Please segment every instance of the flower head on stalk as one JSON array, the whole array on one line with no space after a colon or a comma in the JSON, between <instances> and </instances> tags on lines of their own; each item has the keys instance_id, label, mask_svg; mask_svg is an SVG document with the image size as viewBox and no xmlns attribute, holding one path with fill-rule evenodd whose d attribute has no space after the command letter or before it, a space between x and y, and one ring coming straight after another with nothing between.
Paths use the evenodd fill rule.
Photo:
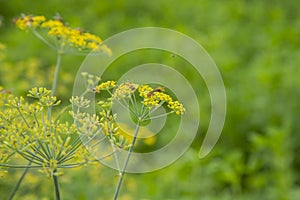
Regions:
<instances>
[{"instance_id":1,"label":"flower head on stalk","mask_svg":"<svg viewBox=\"0 0 300 200\"><path fill-rule=\"evenodd\" d=\"M175 113L176 115L180 115L184 113L185 109L183 105L178 101L173 99L170 95L166 94L163 87L156 87L155 89L148 85L141 85L131 82L126 82L118 84L114 81L105 81L96 86L94 92L98 93L102 90L106 90L112 96L105 103L107 106L106 110L110 112L112 104L116 102L129 109L131 116L134 116L135 120L148 120L149 114L156 110L159 107L165 105L171 111L167 114ZM100 101L99 103L103 106L104 102Z\"/></svg>"},{"instance_id":2,"label":"flower head on stalk","mask_svg":"<svg viewBox=\"0 0 300 200\"><path fill-rule=\"evenodd\" d=\"M62 53L67 53L74 52L74 50L81 52L91 51L96 52L103 52L111 56L111 50L107 46L102 44L101 38L93 34L84 31L80 28L72 28L65 24L61 18L57 19L51 19L47 20L45 16L23 15L15 20L16 26L22 30L31 30L40 39L44 42L51 47L56 49ZM42 32L46 32L47 36L48 37L42 36ZM47 39L50 38L50 40Z\"/></svg>"},{"instance_id":3,"label":"flower head on stalk","mask_svg":"<svg viewBox=\"0 0 300 200\"><path fill-rule=\"evenodd\" d=\"M59 119L63 112L54 117L49 118L48 112L50 107L57 106L60 102L55 97L50 95L51 91L44 88L34 88L29 91L28 96L38 100L33 102L28 102L22 97L15 97L11 94L1 93L0 104L1 104L0 117L0 150L1 154L0 159L0 167L13 167L18 168L23 166L14 164L14 156L18 155L27 160L32 162L31 168L39 168L41 172L45 173L49 176L57 176L63 173L58 169L76 167L85 165L91 162L97 161L90 153L94 149L85 147L83 143L83 139L96 137L99 133L99 117L95 116L86 115L79 117L79 112L73 115L75 120L79 120L83 128L79 130L74 124L67 121L63 122ZM73 97L70 101L78 107L85 108L89 106L89 101L80 97ZM86 144L94 141L89 140L84 140Z\"/></svg>"},{"instance_id":4,"label":"flower head on stalk","mask_svg":"<svg viewBox=\"0 0 300 200\"><path fill-rule=\"evenodd\" d=\"M112 105L118 103L129 111L133 121L142 126L148 124L149 120L151 121L150 114L154 112L157 108L165 104L167 109L171 110L164 115L168 115L174 113L177 115L181 115L185 112L185 108L183 106L179 101L175 100L169 95L165 93L164 88L158 87L154 89L148 85L141 85L131 82L130 81L118 84L114 81L109 80L104 82L99 83L95 88L94 93L102 93L99 91L106 91L111 96L103 100L98 100L98 105L100 110L99 114L100 118L100 124L102 131L116 147L123 148L128 148L132 145L129 143L130 137L120 130L117 122L116 124L117 114L112 113ZM151 116L155 118L160 116Z\"/></svg>"},{"instance_id":5,"label":"flower head on stalk","mask_svg":"<svg viewBox=\"0 0 300 200\"><path fill-rule=\"evenodd\" d=\"M111 143L120 148L126 147L128 150L126 158L125 158L123 167L119 170L119 180L114 195L114 199L117 199L128 163L139 133L140 127L148 125L152 119L162 117L174 113L178 115L184 114L185 109L179 101L173 99L170 95L166 94L164 88L158 87L154 89L148 85L141 85L131 82L126 82L118 84L114 83L112 88L109 82L100 83L100 84L96 87L99 90L105 88L111 96L105 101L98 101L102 109L100 113L102 130L110 139ZM131 119L136 125L133 135L130 139L120 131L116 122L117 115L112 113L112 106L116 103L120 104L123 107L125 112L129 112ZM159 115L160 114L155 115L155 110L164 105L168 108L172 111ZM118 167L118 157L115 155L115 159ZM95 92L97 92L96 88Z\"/></svg>"}]
</instances>

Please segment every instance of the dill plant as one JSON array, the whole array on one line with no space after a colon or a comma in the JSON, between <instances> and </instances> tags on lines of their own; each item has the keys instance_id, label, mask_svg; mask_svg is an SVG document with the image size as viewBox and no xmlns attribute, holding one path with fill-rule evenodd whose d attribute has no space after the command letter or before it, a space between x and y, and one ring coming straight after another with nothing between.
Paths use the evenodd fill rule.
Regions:
<instances>
[{"instance_id":1,"label":"dill plant","mask_svg":"<svg viewBox=\"0 0 300 200\"><path fill-rule=\"evenodd\" d=\"M36 102L27 101L22 97L15 97L11 94L6 94L4 89L1 90L1 136L0 146L1 152L0 161L2 167L26 168L23 173L10 196L9 199L13 199L29 168L38 168L54 180L56 199L60 199L60 194L58 180L58 176L63 172L59 172L58 168L67 168L79 166L89 162L87 149L82 147L81 136L72 123L58 121L62 113L57 116L53 116L53 108L59 106L60 102L55 97L62 58L64 54L81 55L85 55L90 52L111 54L110 49L102 44L102 40L97 36L77 28L72 28L67 25L61 17L57 15L52 19L48 19L44 16L25 15L23 14L18 18L14 19L16 26L21 30L26 31L30 31L39 39L52 49L53 49L57 56L55 70L51 90L44 88L34 88L29 91L28 96L32 98L37 98ZM14 155L18 155L29 161L27 165L21 166L8 163ZM70 103L80 105L80 99L72 98ZM73 159L77 161L64 166L63 164ZM0 172L3 175L5 171Z\"/></svg>"},{"instance_id":2,"label":"dill plant","mask_svg":"<svg viewBox=\"0 0 300 200\"><path fill-rule=\"evenodd\" d=\"M96 36L78 29L74 29L65 24L60 17L48 20L43 16L23 15L14 22L20 30L30 31L57 53L57 59L53 81L51 90L43 87L35 87L29 90L26 98L18 97L0 87L0 171L0 176L6 173L5 168L21 168L25 169L9 199L13 199L29 168L37 169L53 180L55 191L55 196L57 200L61 199L59 180L65 169L77 167L93 163L111 156L118 162L117 151L126 150L127 154L123 166L119 166L119 179L114 194L114 200L118 198L128 163L138 137L140 126L147 126L153 119L166 116L171 114L180 115L185 112L184 106L165 92L164 88L160 87L154 88L146 84L141 85L131 82L118 83L112 80L101 82L99 77L85 72L81 74L85 81L86 90L79 96L70 97L70 105L62 107L60 100L55 96L62 57L64 54L85 55L89 52L111 54L110 48L102 44L102 40ZM118 114L114 114L112 109L115 104L119 104L129 112L131 119L136 125L134 133L130 138L120 130L117 121ZM86 110L91 106L91 101L84 96L91 93L100 97L105 91L109 96L97 102L98 112L90 115ZM103 140L108 141L113 150L106 152L104 156L97 157L97 152ZM156 116L152 114L163 105L169 112ZM72 117L72 121L61 121L61 116L68 112ZM21 158L29 162L24 165L14 162L14 157Z\"/></svg>"}]
</instances>

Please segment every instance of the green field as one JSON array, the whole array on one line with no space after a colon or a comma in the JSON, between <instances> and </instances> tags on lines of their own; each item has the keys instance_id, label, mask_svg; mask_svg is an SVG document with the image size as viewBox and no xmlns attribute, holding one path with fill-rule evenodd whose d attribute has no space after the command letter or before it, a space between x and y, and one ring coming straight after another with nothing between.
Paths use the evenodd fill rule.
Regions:
<instances>
[{"instance_id":1,"label":"green field","mask_svg":"<svg viewBox=\"0 0 300 200\"><path fill-rule=\"evenodd\" d=\"M22 14L44 15L49 19L58 13L73 28L80 27L85 31L98 35L104 40L120 32L139 27L162 27L178 31L189 36L203 46L219 68L226 89L227 101L227 113L223 131L217 144L207 157L199 159L198 154L209 124L211 107L209 95L204 81L187 61L168 52L148 49L129 53L112 64L102 78L103 80L116 79L134 66L145 63L153 62L165 64L177 70L189 81L197 95L199 102L201 121L197 135L189 149L173 164L157 171L143 174L126 174L119 200L223 200L230 199L252 200L256 199L273 200L293 200L300 199L300 160L297 156L300 152L300 125L299 120L300 106L299 102L300 94L300 5L297 0L282 1L254 0L206 1L202 0L178 1L165 0L157 1L120 0L112 1L76 1L64 0L42 1L0 0L0 86L16 95L26 96L28 90L34 87L51 87L56 59L56 54L29 31L20 31L12 21ZM116 171L99 164L68 170L60 177L61 195L64 200L92 200L112 199L118 178ZM34 169L30 169L15 197L16 200L53 200L54 196L52 180ZM64 55L62 59L62 64L57 87L57 96L66 105L72 94L75 76L85 56ZM177 127L178 119L171 115L166 130L151 142L139 142L137 151L145 152L162 147L171 140ZM22 173L23 169L8 169L8 174L0 178L0 199L7 199Z\"/></svg>"}]
</instances>

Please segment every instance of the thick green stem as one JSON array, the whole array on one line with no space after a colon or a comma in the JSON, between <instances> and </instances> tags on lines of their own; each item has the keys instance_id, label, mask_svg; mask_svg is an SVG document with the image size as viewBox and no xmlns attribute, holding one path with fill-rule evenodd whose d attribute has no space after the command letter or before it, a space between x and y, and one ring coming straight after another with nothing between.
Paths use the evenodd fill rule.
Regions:
<instances>
[{"instance_id":1,"label":"thick green stem","mask_svg":"<svg viewBox=\"0 0 300 200\"><path fill-rule=\"evenodd\" d=\"M55 194L56 200L60 200L60 189L59 185L58 176L54 175L53 176L54 186L55 190ZM55 174L56 170L54 170L54 172Z\"/></svg>"},{"instance_id":2,"label":"thick green stem","mask_svg":"<svg viewBox=\"0 0 300 200\"><path fill-rule=\"evenodd\" d=\"M123 181L123 176L124 178L125 173L130 157L133 150L134 145L137 137L138 133L140 127L139 124L137 124L133 139L131 145L131 146L128 152L124 165L119 178L117 187L116 188L114 195L114 200L117 200L121 186Z\"/></svg>"}]
</instances>

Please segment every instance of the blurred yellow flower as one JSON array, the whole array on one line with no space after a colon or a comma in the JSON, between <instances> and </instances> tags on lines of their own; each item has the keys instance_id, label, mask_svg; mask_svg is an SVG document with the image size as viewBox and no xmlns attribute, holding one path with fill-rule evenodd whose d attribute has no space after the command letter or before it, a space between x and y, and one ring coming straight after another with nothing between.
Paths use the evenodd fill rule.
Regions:
<instances>
[{"instance_id":1,"label":"blurred yellow flower","mask_svg":"<svg viewBox=\"0 0 300 200\"><path fill-rule=\"evenodd\" d=\"M41 25L42 28L50 28L64 26L64 24L59 20L50 20L43 22Z\"/></svg>"},{"instance_id":2,"label":"blurred yellow flower","mask_svg":"<svg viewBox=\"0 0 300 200\"><path fill-rule=\"evenodd\" d=\"M17 27L21 29L21 30L25 30L27 28L35 28L41 24L41 22L45 21L47 19L43 16L35 16L29 15L27 16L23 16L17 19L16 20L15 22Z\"/></svg>"},{"instance_id":3,"label":"blurred yellow flower","mask_svg":"<svg viewBox=\"0 0 300 200\"><path fill-rule=\"evenodd\" d=\"M15 20L16 26L22 30L30 29L30 30L34 31L37 36L49 45L49 44L44 37L37 32L40 28L42 30L46 30L48 35L56 39L56 43L50 46L58 48L58 50L67 50L68 47L72 48L72 47L77 49L81 51L84 50L102 51L111 56L111 50L107 46L102 44L102 39L95 35L84 31L79 28L72 28L64 24L61 19L52 19L48 20L43 16L37 16L29 15L27 16L23 16Z\"/></svg>"}]
</instances>

